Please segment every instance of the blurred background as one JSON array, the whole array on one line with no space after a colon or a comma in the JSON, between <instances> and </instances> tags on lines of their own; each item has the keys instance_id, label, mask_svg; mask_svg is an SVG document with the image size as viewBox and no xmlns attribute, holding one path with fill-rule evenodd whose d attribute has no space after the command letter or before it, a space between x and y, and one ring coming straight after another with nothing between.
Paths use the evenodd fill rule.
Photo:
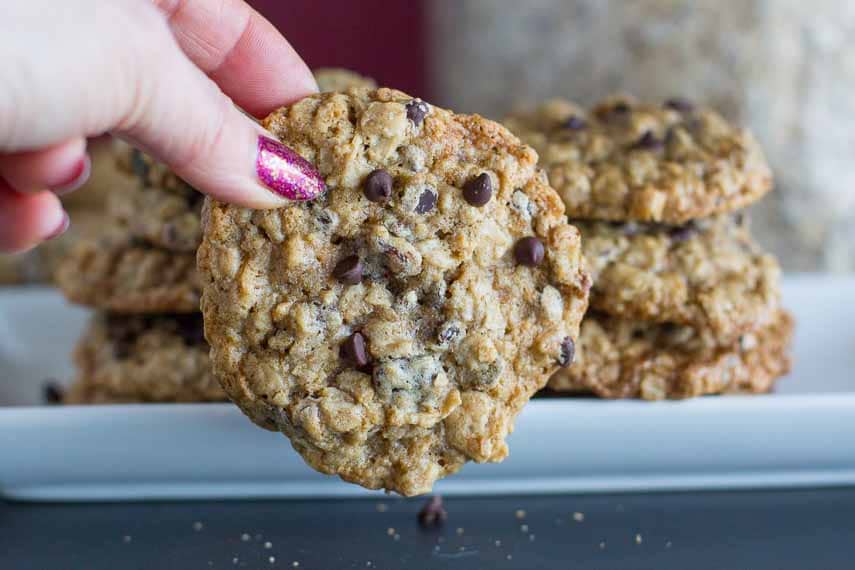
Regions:
<instances>
[{"instance_id":1,"label":"blurred background","mask_svg":"<svg viewBox=\"0 0 855 570\"><path fill-rule=\"evenodd\" d=\"M375 78L380 84L395 87L459 111L477 113L497 119L515 107L559 95L587 105L610 93L624 92L655 101L678 94L714 106L730 119L749 126L764 146L777 176L777 191L753 208L753 228L758 240L778 256L785 270L847 272L855 269L855 147L855 53L848 41L855 32L855 3L844 0L748 0L723 2L716 0L539 0L531 3L512 0L324 0L251 0L289 39L311 67L345 67ZM0 280L44 278L51 256L62 255L62 244L50 246L59 251L30 255L22 267L22 257L0 259ZM70 200L80 203L99 202L98 190L93 188ZM109 172L90 185L110 188Z\"/></svg>"}]
</instances>

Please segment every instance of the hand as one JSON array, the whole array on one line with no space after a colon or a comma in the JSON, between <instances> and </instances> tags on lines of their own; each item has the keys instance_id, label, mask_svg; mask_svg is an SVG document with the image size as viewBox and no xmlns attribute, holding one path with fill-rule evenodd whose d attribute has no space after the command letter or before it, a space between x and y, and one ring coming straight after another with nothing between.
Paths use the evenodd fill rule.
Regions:
<instances>
[{"instance_id":1,"label":"hand","mask_svg":"<svg viewBox=\"0 0 855 570\"><path fill-rule=\"evenodd\" d=\"M56 195L80 186L90 172L85 138L109 132L126 139L165 162L193 186L221 200L255 208L279 207L288 199L308 199L323 190L323 184L310 165L277 142L265 138L265 131L236 106L257 117L318 90L304 62L272 25L241 0L4 0L0 29L0 177L0 251L22 251L65 231L69 219Z\"/></svg>"}]
</instances>

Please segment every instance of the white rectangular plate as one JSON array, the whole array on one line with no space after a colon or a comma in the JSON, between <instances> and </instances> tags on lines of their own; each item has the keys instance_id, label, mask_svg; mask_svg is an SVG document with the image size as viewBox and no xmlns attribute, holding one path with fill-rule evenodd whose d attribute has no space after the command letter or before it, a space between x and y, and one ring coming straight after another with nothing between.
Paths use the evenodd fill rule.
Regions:
<instances>
[{"instance_id":1,"label":"white rectangular plate","mask_svg":"<svg viewBox=\"0 0 855 570\"><path fill-rule=\"evenodd\" d=\"M447 494L578 492L854 484L855 476L855 279L796 275L785 280L784 301L797 318L794 372L770 395L702 398L683 402L600 401L595 399L536 400L525 408L510 439L511 456L501 464L467 465L459 474L439 483L436 491ZM258 429L229 404L35 407L44 378L70 379L74 373L67 356L86 318L86 311L70 307L53 291L12 289L0 294L0 405L0 458L0 496L31 500L136 500L158 498L198 498L308 496L366 496L370 492L310 470L281 435Z\"/></svg>"}]
</instances>

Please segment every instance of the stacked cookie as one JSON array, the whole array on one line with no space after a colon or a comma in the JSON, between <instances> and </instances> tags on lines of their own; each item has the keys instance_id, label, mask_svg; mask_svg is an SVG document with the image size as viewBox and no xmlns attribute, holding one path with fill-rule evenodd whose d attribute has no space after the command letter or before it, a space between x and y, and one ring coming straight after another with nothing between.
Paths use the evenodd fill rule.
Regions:
<instances>
[{"instance_id":1,"label":"stacked cookie","mask_svg":"<svg viewBox=\"0 0 855 570\"><path fill-rule=\"evenodd\" d=\"M226 398L212 375L199 306L200 289L195 267L195 251L200 239L201 195L181 181L164 166L126 145L116 144L116 163L135 182L130 188L120 189L109 196L106 217L97 236L79 243L61 265L57 275L58 284L69 300L98 310L74 351L74 359L79 371L78 379L64 400L70 403L214 401Z\"/></svg>"},{"instance_id":2,"label":"stacked cookie","mask_svg":"<svg viewBox=\"0 0 855 570\"><path fill-rule=\"evenodd\" d=\"M548 387L559 392L589 392L605 398L641 398L652 400L738 392L758 393L770 390L775 380L789 370L788 350L793 326L790 316L780 306L778 263L755 243L749 232L747 215L740 211L772 189L772 176L759 146L750 133L730 125L715 112L678 99L653 106L622 97L609 99L587 111L567 101L554 101L506 119L507 126L538 151L552 186L562 195L570 220L582 230L584 251L593 280L591 309L583 322L575 365L554 375Z\"/></svg>"}]
</instances>

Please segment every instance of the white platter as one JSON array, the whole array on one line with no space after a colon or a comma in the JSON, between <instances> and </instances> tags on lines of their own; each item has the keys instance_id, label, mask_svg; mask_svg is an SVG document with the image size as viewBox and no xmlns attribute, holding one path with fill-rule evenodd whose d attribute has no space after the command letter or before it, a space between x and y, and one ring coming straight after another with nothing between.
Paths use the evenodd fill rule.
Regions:
<instances>
[{"instance_id":1,"label":"white platter","mask_svg":"<svg viewBox=\"0 0 855 570\"><path fill-rule=\"evenodd\" d=\"M689 401L654 403L584 399L535 400L522 413L510 441L511 456L502 464L468 465L457 475L439 483L437 491L450 494L575 492L841 485L855 482L855 278L800 276L785 279L785 302L798 319L794 371L772 395L704 398ZM52 290L10 289L0 293L0 406L0 453L0 496L29 500L118 500L298 496L367 496L370 492L309 470L281 435L257 429L232 405L148 405L85 407L36 407L44 378L70 379L74 372L67 356L86 318L86 311L70 307Z\"/></svg>"}]
</instances>

